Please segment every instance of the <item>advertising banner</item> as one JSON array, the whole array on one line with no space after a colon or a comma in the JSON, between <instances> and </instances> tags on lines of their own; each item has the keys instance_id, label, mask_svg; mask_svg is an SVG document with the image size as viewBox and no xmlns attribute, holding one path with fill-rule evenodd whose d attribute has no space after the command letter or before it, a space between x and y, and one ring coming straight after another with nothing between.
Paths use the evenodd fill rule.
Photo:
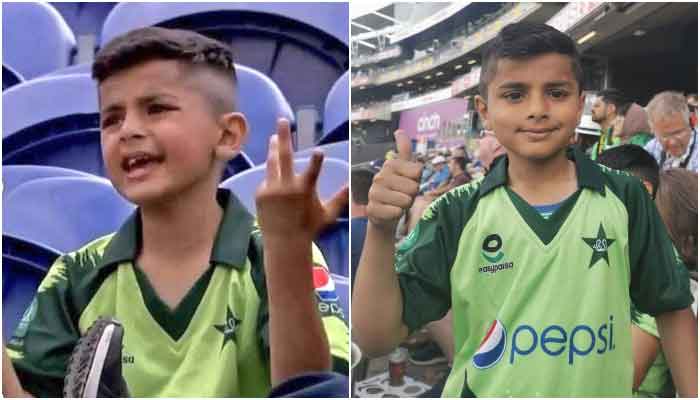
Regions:
<instances>
[{"instance_id":1,"label":"advertising banner","mask_svg":"<svg viewBox=\"0 0 700 400\"><path fill-rule=\"evenodd\" d=\"M409 137L419 139L426 137L434 137L438 135L451 124L460 123L464 118L467 108L467 101L463 99L450 99L404 111L400 114L399 128L404 130Z\"/></svg>"}]
</instances>

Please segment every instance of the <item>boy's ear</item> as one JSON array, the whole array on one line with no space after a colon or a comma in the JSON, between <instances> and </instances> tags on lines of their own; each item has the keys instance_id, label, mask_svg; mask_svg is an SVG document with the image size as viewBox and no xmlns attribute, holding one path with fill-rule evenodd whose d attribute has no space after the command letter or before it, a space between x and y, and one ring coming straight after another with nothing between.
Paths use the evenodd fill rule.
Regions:
<instances>
[{"instance_id":1,"label":"boy's ear","mask_svg":"<svg viewBox=\"0 0 700 400\"><path fill-rule=\"evenodd\" d=\"M585 99L586 97L583 91L581 93L578 100L578 104L577 121L576 126L580 125L581 118L584 111L585 105Z\"/></svg>"},{"instance_id":2,"label":"boy's ear","mask_svg":"<svg viewBox=\"0 0 700 400\"><path fill-rule=\"evenodd\" d=\"M481 119L485 128L490 130L490 125L489 123L487 102L485 98L480 95L475 95L475 105Z\"/></svg>"},{"instance_id":3,"label":"boy's ear","mask_svg":"<svg viewBox=\"0 0 700 400\"><path fill-rule=\"evenodd\" d=\"M248 132L248 125L245 116L239 112L233 112L221 115L219 123L221 129L218 143L217 143L215 152L217 158L226 161L233 159L240 151L247 138Z\"/></svg>"}]
</instances>

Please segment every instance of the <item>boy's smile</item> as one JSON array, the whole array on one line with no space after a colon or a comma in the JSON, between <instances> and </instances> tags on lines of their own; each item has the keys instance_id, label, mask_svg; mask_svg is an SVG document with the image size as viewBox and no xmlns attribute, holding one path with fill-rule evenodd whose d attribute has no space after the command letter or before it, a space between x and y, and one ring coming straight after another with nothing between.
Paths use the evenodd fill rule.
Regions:
<instances>
[{"instance_id":1,"label":"boy's smile","mask_svg":"<svg viewBox=\"0 0 700 400\"><path fill-rule=\"evenodd\" d=\"M483 117L502 145L508 150L511 157L520 157L531 160L546 160L563 153L583 111L583 100L579 93L579 87L575 78L570 57L555 53L548 53L521 60L505 58L498 60L496 73L488 86L488 100L479 99L478 106Z\"/></svg>"},{"instance_id":2,"label":"boy's smile","mask_svg":"<svg viewBox=\"0 0 700 400\"><path fill-rule=\"evenodd\" d=\"M221 128L213 111L197 82L197 78L188 73L187 68L176 61L157 60L143 63L119 72L105 80L99 87L101 110L101 138L103 155L109 175L116 189L131 201L139 205L172 196L204 182L218 181L217 170L213 168L214 154Z\"/></svg>"}]
</instances>

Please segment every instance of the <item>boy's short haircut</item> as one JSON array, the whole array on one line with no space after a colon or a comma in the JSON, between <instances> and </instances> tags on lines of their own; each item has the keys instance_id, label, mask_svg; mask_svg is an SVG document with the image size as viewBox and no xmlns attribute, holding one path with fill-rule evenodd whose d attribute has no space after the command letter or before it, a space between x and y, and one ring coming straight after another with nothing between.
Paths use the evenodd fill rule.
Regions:
<instances>
[{"instance_id":1,"label":"boy's short haircut","mask_svg":"<svg viewBox=\"0 0 700 400\"><path fill-rule=\"evenodd\" d=\"M360 205L368 205L368 193L373 181L374 173L368 169L362 168L353 168L351 172L351 193L353 202Z\"/></svg>"},{"instance_id":2,"label":"boy's short haircut","mask_svg":"<svg viewBox=\"0 0 700 400\"><path fill-rule=\"evenodd\" d=\"M479 85L479 90L482 97L487 98L488 85L495 75L498 61L505 58L509 59L522 60L548 53L557 53L570 57L575 78L579 86L579 93L583 91L584 76L579 54L574 41L567 35L548 25L544 24L525 22L517 22L505 26L493 40L486 45L482 53L482 70Z\"/></svg>"},{"instance_id":3,"label":"boy's short haircut","mask_svg":"<svg viewBox=\"0 0 700 400\"><path fill-rule=\"evenodd\" d=\"M631 104L629 100L620 90L612 88L608 88L598 92L598 96L602 99L604 103L609 104L615 105L616 109L616 115L624 116L628 110Z\"/></svg>"},{"instance_id":4,"label":"boy's short haircut","mask_svg":"<svg viewBox=\"0 0 700 400\"><path fill-rule=\"evenodd\" d=\"M626 145L617 146L604 151L596 160L600 164L604 165L610 168L627 172L649 182L652 186L652 198L655 198L659 185L659 167L657 162L654 157L640 146L632 144L624 144Z\"/></svg>"},{"instance_id":5,"label":"boy's short haircut","mask_svg":"<svg viewBox=\"0 0 700 400\"><path fill-rule=\"evenodd\" d=\"M192 31L154 27L133 30L114 39L98 52L92 67L92 77L100 84L113 75L122 71L143 63L156 60L173 60L180 61L190 67L203 66L230 80L230 95L225 98L217 94L222 91L212 91L209 96L215 107L222 113L235 111L234 88L236 80L235 65L231 48L225 44Z\"/></svg>"}]
</instances>

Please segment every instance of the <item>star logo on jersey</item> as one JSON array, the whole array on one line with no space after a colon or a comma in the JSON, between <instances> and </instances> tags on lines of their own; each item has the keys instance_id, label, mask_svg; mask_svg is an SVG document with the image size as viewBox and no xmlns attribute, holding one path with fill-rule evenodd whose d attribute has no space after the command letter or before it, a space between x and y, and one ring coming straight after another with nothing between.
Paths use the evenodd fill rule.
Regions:
<instances>
[{"instance_id":1,"label":"star logo on jersey","mask_svg":"<svg viewBox=\"0 0 700 400\"><path fill-rule=\"evenodd\" d=\"M607 238L603 226L601 222L598 232L597 237L591 238L582 238L585 243L590 246L593 251L591 260L589 265L589 269L593 267L600 259L604 259L609 266L608 250L610 245L615 242L615 239Z\"/></svg>"},{"instance_id":2,"label":"star logo on jersey","mask_svg":"<svg viewBox=\"0 0 700 400\"><path fill-rule=\"evenodd\" d=\"M237 319L233 313L227 305L227 309L225 323L220 325L214 325L214 327L217 331L221 332L223 336L222 351L226 344L230 341L235 343L235 334L241 320Z\"/></svg>"}]
</instances>

